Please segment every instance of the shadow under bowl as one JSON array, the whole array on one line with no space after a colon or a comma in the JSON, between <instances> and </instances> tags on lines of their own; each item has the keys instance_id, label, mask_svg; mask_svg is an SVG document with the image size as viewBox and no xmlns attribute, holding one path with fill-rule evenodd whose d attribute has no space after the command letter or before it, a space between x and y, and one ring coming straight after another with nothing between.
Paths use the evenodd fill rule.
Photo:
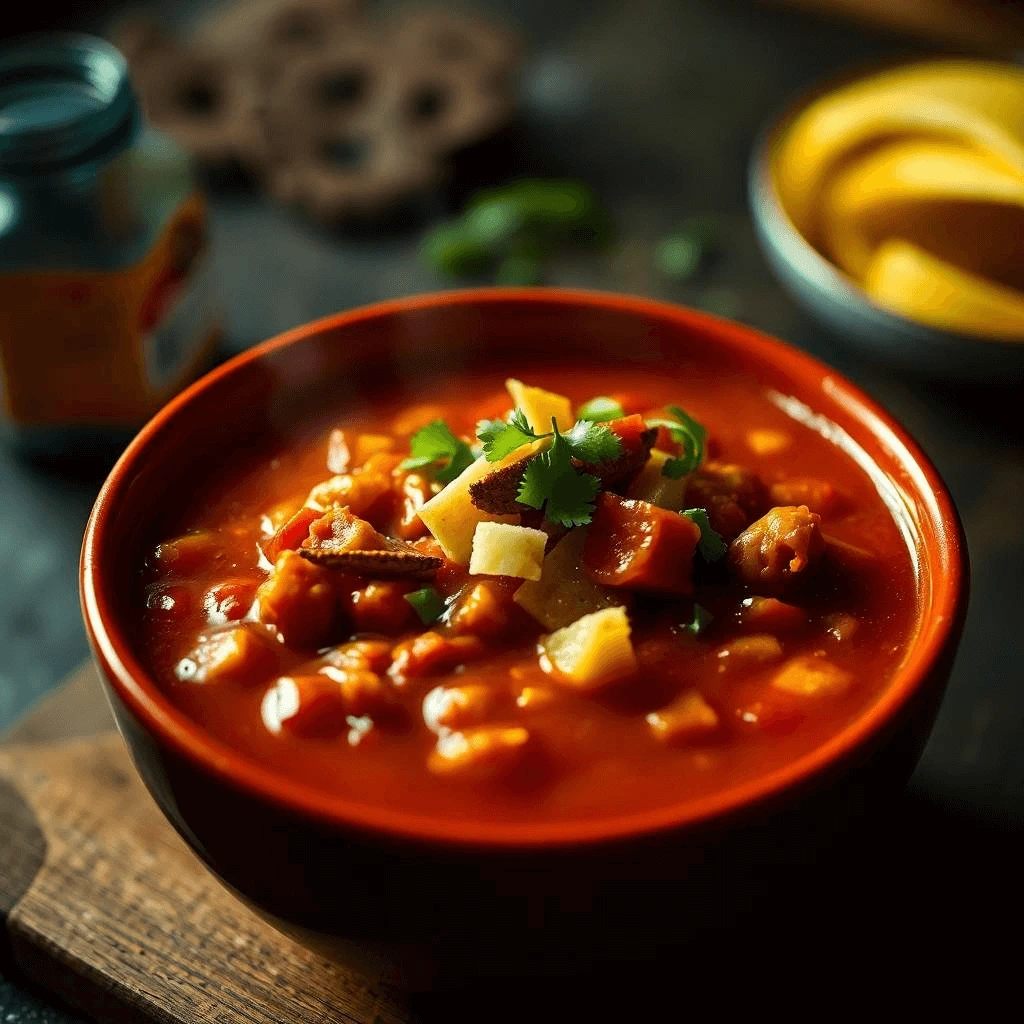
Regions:
<instances>
[{"instance_id":1,"label":"shadow under bowl","mask_svg":"<svg viewBox=\"0 0 1024 1024\"><path fill-rule=\"evenodd\" d=\"M748 910L770 865L811 860L901 788L923 749L949 674L967 606L967 551L954 505L935 470L902 428L860 391L808 355L741 325L683 308L636 298L549 289L487 289L412 298L344 313L295 329L217 368L170 403L132 442L104 485L87 528L80 571L86 628L121 732L147 788L181 835L229 888L284 930L386 978L415 987L457 984L479 976L560 972L654 954L726 926ZM217 740L177 709L152 676L137 637L137 577L153 519L194 481L197 459L223 460L318 409L344 410L347 398L399 382L480 365L521 365L554 359L680 375L693 360L722 373L747 375L825 416L872 466L898 506L918 569L918 631L897 674L879 698L828 742L781 768L702 798L631 816L547 825L423 820L386 807L369 808L280 775Z\"/></svg>"}]
</instances>

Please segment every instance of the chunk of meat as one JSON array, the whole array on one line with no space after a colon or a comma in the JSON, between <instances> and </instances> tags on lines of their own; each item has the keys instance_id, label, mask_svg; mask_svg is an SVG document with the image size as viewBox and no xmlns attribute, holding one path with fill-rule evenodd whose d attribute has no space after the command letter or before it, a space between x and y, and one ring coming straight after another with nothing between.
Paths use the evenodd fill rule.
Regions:
<instances>
[{"instance_id":1,"label":"chunk of meat","mask_svg":"<svg viewBox=\"0 0 1024 1024\"><path fill-rule=\"evenodd\" d=\"M646 715L646 721L653 735L661 741L670 744L686 744L708 739L716 734L719 728L719 715L696 689L683 693L668 706Z\"/></svg>"},{"instance_id":2,"label":"chunk of meat","mask_svg":"<svg viewBox=\"0 0 1024 1024\"><path fill-rule=\"evenodd\" d=\"M739 578L756 592L770 595L787 589L810 576L819 564L825 547L820 528L820 517L805 506L775 507L736 537L730 545L728 555L730 568Z\"/></svg>"},{"instance_id":3,"label":"chunk of meat","mask_svg":"<svg viewBox=\"0 0 1024 1024\"><path fill-rule=\"evenodd\" d=\"M429 533L418 512L428 500L438 492L438 486L421 473L409 472L401 475L397 485L397 489L401 502L401 510L395 525L395 533L401 540L412 541L425 536Z\"/></svg>"},{"instance_id":4,"label":"chunk of meat","mask_svg":"<svg viewBox=\"0 0 1024 1024\"><path fill-rule=\"evenodd\" d=\"M415 611L403 596L416 588L418 584L400 581L372 581L363 587L352 591L349 597L350 616L356 632L380 633L387 635L397 635L415 627L418 621Z\"/></svg>"},{"instance_id":5,"label":"chunk of meat","mask_svg":"<svg viewBox=\"0 0 1024 1024\"><path fill-rule=\"evenodd\" d=\"M428 767L431 772L446 777L476 782L496 780L510 775L519 769L530 752L531 738L529 731L521 726L484 726L476 728L447 733L440 737L428 760Z\"/></svg>"},{"instance_id":6,"label":"chunk of meat","mask_svg":"<svg viewBox=\"0 0 1024 1024\"><path fill-rule=\"evenodd\" d=\"M498 701L496 692L493 687L480 684L471 684L462 686L438 686L428 692L423 701L422 714L428 729L439 735L446 732L484 724L493 713Z\"/></svg>"},{"instance_id":7,"label":"chunk of meat","mask_svg":"<svg viewBox=\"0 0 1024 1024\"><path fill-rule=\"evenodd\" d=\"M497 580L482 580L466 587L455 601L448 618L449 627L453 633L474 635L485 639L494 638L500 635L508 628L514 605L512 597L518 582L509 585Z\"/></svg>"},{"instance_id":8,"label":"chunk of meat","mask_svg":"<svg viewBox=\"0 0 1024 1024\"><path fill-rule=\"evenodd\" d=\"M686 491L686 506L705 508L711 525L727 542L733 539L749 525L765 513L769 506L768 492L762 480L752 470L736 465L709 461L689 479Z\"/></svg>"},{"instance_id":9,"label":"chunk of meat","mask_svg":"<svg viewBox=\"0 0 1024 1024\"><path fill-rule=\"evenodd\" d=\"M452 671L460 665L480 657L486 652L486 647L480 639L474 636L446 636L434 631L427 631L398 645L393 652L390 673L396 680L445 674Z\"/></svg>"},{"instance_id":10,"label":"chunk of meat","mask_svg":"<svg viewBox=\"0 0 1024 1024\"><path fill-rule=\"evenodd\" d=\"M743 599L741 604L740 620L743 625L762 632L790 632L798 630L808 624L808 616L801 608L772 597L754 596Z\"/></svg>"},{"instance_id":11,"label":"chunk of meat","mask_svg":"<svg viewBox=\"0 0 1024 1024\"><path fill-rule=\"evenodd\" d=\"M258 589L259 614L261 621L275 626L287 644L299 647L318 647L329 642L337 617L337 595L332 574L289 550L282 553L276 561L269 577Z\"/></svg>"},{"instance_id":12,"label":"chunk of meat","mask_svg":"<svg viewBox=\"0 0 1024 1024\"><path fill-rule=\"evenodd\" d=\"M252 581L236 580L216 584L204 593L203 604L208 624L218 626L242 619L252 606L255 598L256 586Z\"/></svg>"},{"instance_id":13,"label":"chunk of meat","mask_svg":"<svg viewBox=\"0 0 1024 1024\"><path fill-rule=\"evenodd\" d=\"M229 681L251 685L261 684L275 669L277 662L276 646L265 630L250 626L238 626L199 637L197 645L186 658L181 659L175 667L175 674L182 682L213 683Z\"/></svg>"},{"instance_id":14,"label":"chunk of meat","mask_svg":"<svg viewBox=\"0 0 1024 1024\"><path fill-rule=\"evenodd\" d=\"M301 546L307 550L320 550L338 553L357 550L362 551L385 550L389 547L388 540L368 522L352 513L350 509L343 507L332 507L325 513L319 513L309 523L306 537Z\"/></svg>"},{"instance_id":15,"label":"chunk of meat","mask_svg":"<svg viewBox=\"0 0 1024 1024\"><path fill-rule=\"evenodd\" d=\"M804 655L792 659L777 673L772 682L773 687L790 694L805 697L818 697L839 696L846 692L853 683L853 675L824 658L813 655Z\"/></svg>"},{"instance_id":16,"label":"chunk of meat","mask_svg":"<svg viewBox=\"0 0 1024 1024\"><path fill-rule=\"evenodd\" d=\"M329 434L326 465L329 472L336 475L344 473L348 470L351 462L351 452L345 432L340 429L333 429Z\"/></svg>"},{"instance_id":17,"label":"chunk of meat","mask_svg":"<svg viewBox=\"0 0 1024 1024\"><path fill-rule=\"evenodd\" d=\"M583 563L591 580L601 585L676 595L692 595L693 556L700 538L700 528L686 517L638 499L625 499L604 491L598 497L583 551Z\"/></svg>"},{"instance_id":18,"label":"chunk of meat","mask_svg":"<svg viewBox=\"0 0 1024 1024\"><path fill-rule=\"evenodd\" d=\"M358 718L394 708L395 702L386 683L374 673L329 668L315 674L280 677L263 698L261 714L265 727L276 735L284 729L304 738L332 738L351 727L350 717Z\"/></svg>"},{"instance_id":19,"label":"chunk of meat","mask_svg":"<svg viewBox=\"0 0 1024 1024\"><path fill-rule=\"evenodd\" d=\"M318 674L334 682L340 690L348 714L359 717L369 715L381 718L386 718L399 707L397 696L392 685L379 673L352 665L339 667L327 665L321 668Z\"/></svg>"},{"instance_id":20,"label":"chunk of meat","mask_svg":"<svg viewBox=\"0 0 1024 1024\"><path fill-rule=\"evenodd\" d=\"M807 477L793 477L771 484L769 491L770 499L775 506L792 506L805 505L812 511L825 518L841 514L848 506L848 500L845 494L828 481Z\"/></svg>"},{"instance_id":21,"label":"chunk of meat","mask_svg":"<svg viewBox=\"0 0 1024 1024\"><path fill-rule=\"evenodd\" d=\"M322 513L316 509L309 506L303 506L290 517L272 536L261 543L261 549L266 559L273 564L282 552L299 548L307 540L310 525L318 519Z\"/></svg>"},{"instance_id":22,"label":"chunk of meat","mask_svg":"<svg viewBox=\"0 0 1024 1024\"><path fill-rule=\"evenodd\" d=\"M352 472L336 475L314 487L307 498L307 504L323 510L336 506L348 507L354 515L375 520L389 512L393 504L392 483L391 474L401 460L400 456L384 453L379 453L370 457L363 467Z\"/></svg>"}]
</instances>

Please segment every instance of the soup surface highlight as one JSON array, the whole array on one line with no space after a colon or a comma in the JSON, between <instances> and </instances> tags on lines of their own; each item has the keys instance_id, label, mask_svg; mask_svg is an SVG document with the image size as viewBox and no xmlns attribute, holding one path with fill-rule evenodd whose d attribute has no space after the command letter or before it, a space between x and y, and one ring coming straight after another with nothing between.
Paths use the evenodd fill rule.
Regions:
<instances>
[{"instance_id":1,"label":"soup surface highlight","mask_svg":"<svg viewBox=\"0 0 1024 1024\"><path fill-rule=\"evenodd\" d=\"M864 712L887 686L913 639L917 618L916 580L906 541L867 474L831 442L788 416L755 381L742 378L671 379L634 370L526 368L506 387L504 374L468 374L352 410L257 449L229 453L155 532L141 577L141 637L146 660L172 702L214 736L275 773L362 803L448 819L542 822L603 818L677 804L771 772L825 742Z\"/></svg>"}]
</instances>

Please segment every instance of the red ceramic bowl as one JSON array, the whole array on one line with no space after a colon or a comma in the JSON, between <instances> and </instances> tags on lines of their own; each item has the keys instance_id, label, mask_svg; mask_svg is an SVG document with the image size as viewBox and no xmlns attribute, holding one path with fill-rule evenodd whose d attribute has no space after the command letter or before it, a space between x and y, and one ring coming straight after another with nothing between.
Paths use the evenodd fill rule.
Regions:
<instances>
[{"instance_id":1,"label":"red ceramic bowl","mask_svg":"<svg viewBox=\"0 0 1024 1024\"><path fill-rule=\"evenodd\" d=\"M431 966L453 979L482 971L562 968L609 955L642 954L728 919L749 888L736 883L745 871L817 847L858 809L900 789L921 753L949 674L967 605L966 549L955 507L935 470L903 429L872 401L826 366L753 330L694 311L635 298L552 290L481 290L420 297L352 311L293 330L219 367L174 400L147 425L124 453L101 491L87 528L80 571L86 627L121 731L146 785L175 827L229 887L282 927L320 945L341 944L396 977ZM634 815L572 825L477 824L424 819L381 807L370 810L279 776L214 739L172 705L151 677L132 631L134 595L147 524L189 481L196 459L218 459L316 408L343 405L343 394L443 368L507 361L510 366L550 358L556 344L558 357L607 364L641 364L671 373L691 357L791 395L841 428L842 445L863 464L898 514L919 569L919 629L904 665L878 701L829 742L782 768L709 797Z\"/></svg>"}]
</instances>

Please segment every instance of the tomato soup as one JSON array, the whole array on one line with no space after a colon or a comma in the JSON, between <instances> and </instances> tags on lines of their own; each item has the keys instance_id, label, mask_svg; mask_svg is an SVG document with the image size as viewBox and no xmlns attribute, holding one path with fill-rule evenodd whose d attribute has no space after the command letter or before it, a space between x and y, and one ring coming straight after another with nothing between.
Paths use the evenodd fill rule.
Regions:
<instances>
[{"instance_id":1,"label":"tomato soup","mask_svg":"<svg viewBox=\"0 0 1024 1024\"><path fill-rule=\"evenodd\" d=\"M274 772L357 801L446 818L548 822L604 817L676 804L771 772L828 740L868 708L885 689L913 640L918 615L915 573L906 540L868 473L822 433L789 414L783 398L744 378L673 379L630 369L607 371L526 366L460 376L301 425L272 448L228 452L157 529L139 582L142 638L150 668L173 702L216 737Z\"/></svg>"}]
</instances>

